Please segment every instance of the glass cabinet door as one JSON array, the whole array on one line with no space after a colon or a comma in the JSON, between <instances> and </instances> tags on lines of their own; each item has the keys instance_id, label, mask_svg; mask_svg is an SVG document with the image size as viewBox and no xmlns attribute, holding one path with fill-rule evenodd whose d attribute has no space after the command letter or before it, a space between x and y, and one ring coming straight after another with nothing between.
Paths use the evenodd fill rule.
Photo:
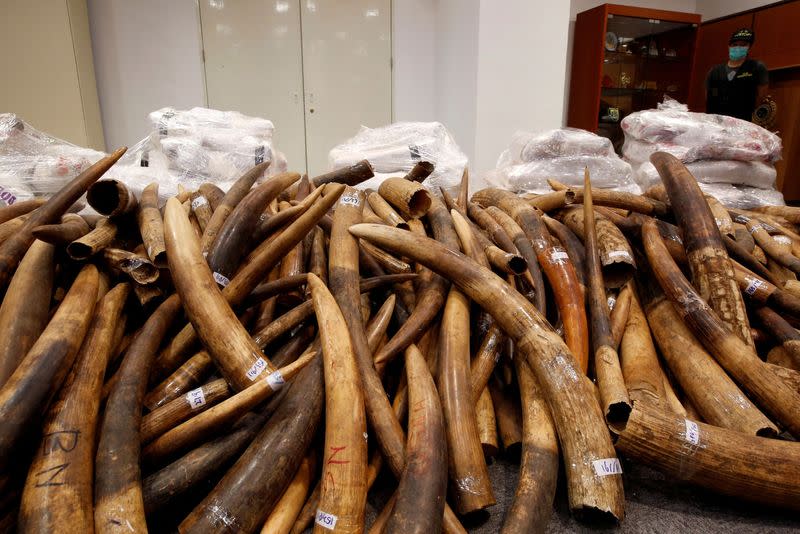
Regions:
<instances>
[{"instance_id":1,"label":"glass cabinet door","mask_svg":"<svg viewBox=\"0 0 800 534\"><path fill-rule=\"evenodd\" d=\"M618 147L623 140L619 122L631 112L655 107L666 95L685 103L687 99L696 24L614 15L608 15L607 32L605 36L598 133L610 138Z\"/></svg>"}]
</instances>

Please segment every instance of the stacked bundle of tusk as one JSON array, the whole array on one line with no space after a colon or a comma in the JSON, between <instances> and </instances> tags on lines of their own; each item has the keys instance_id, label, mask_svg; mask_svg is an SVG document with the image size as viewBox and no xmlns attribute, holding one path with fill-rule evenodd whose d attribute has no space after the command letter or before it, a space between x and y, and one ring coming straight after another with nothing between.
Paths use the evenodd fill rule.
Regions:
<instances>
[{"instance_id":1,"label":"stacked bundle of tusk","mask_svg":"<svg viewBox=\"0 0 800 534\"><path fill-rule=\"evenodd\" d=\"M353 187L374 174L368 161L312 178L289 172L273 174L266 162L249 169L226 193L208 182L160 203L157 182L137 193L118 180L97 180L125 152L121 149L88 169L52 197L0 209L0 526L27 532L63 530L65 525L82 531L292 532L465 533L460 516L503 515L502 533L544 532L554 509L559 470L563 468L569 510L592 527L616 523L626 515L619 455L724 494L797 510L799 450L794 443L774 437L800 437L800 302L795 288L800 267L800 212L793 208L727 211L715 198L703 196L680 163L659 152L652 158L666 185L645 196L593 188L587 171L583 188L552 181L553 193L533 196L486 188L469 198L466 171L459 191L431 191L421 184L434 165L421 161L404 177L385 178L376 191ZM516 490L507 510L497 504L489 464L495 455L520 464ZM85 190L99 217L74 213L72 206ZM367 520L372 494L390 494L372 525Z\"/></svg>"}]
</instances>

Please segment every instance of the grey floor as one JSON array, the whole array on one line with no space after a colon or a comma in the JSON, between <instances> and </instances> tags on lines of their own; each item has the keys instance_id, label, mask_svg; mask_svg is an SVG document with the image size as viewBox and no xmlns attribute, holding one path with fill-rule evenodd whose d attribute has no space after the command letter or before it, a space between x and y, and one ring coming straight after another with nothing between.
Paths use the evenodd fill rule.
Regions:
<instances>
[{"instance_id":1,"label":"grey floor","mask_svg":"<svg viewBox=\"0 0 800 534\"><path fill-rule=\"evenodd\" d=\"M623 460L624 482L626 497L626 518L618 526L600 527L578 523L569 514L563 481L559 482L554 512L547 529L547 533L586 532L600 530L617 533L662 533L673 532L696 533L770 533L800 532L800 514L768 508L726 498L696 487L670 482L659 472ZM505 511L513 497L517 479L518 465L500 458L489 466L497 504L486 512L462 519L469 533L487 534L499 532ZM380 506L388 496L389 488L384 491L372 492L369 499L368 524L373 520L376 506Z\"/></svg>"}]
</instances>

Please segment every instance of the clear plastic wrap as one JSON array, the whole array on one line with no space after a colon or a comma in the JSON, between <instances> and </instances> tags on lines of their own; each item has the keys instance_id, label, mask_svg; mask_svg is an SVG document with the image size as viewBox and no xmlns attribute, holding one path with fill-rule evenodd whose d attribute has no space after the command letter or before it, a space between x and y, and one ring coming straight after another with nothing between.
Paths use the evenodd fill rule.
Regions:
<instances>
[{"instance_id":1,"label":"clear plastic wrap","mask_svg":"<svg viewBox=\"0 0 800 534\"><path fill-rule=\"evenodd\" d=\"M56 192L68 181L105 155L101 152L74 145L63 140L52 137L36 129L12 113L0 114L0 205L10 205L17 201L30 199L39 196L47 196Z\"/></svg>"},{"instance_id":2,"label":"clear plastic wrap","mask_svg":"<svg viewBox=\"0 0 800 534\"><path fill-rule=\"evenodd\" d=\"M701 160L685 164L687 168L699 183L735 184L764 189L774 189L777 173L775 167L771 164L759 161L711 160ZM660 178L654 166L648 161L637 168L634 174L638 184L644 190L660 182Z\"/></svg>"},{"instance_id":3,"label":"clear plastic wrap","mask_svg":"<svg viewBox=\"0 0 800 534\"><path fill-rule=\"evenodd\" d=\"M485 180L488 186L501 188L520 193L546 193L552 191L547 179L553 179L571 186L583 186L584 168L589 168L594 187L637 193L641 192L633 178L631 166L616 155L610 140L584 130L565 128L538 133L517 132L513 137L509 148L500 155L496 169L485 174Z\"/></svg>"},{"instance_id":4,"label":"clear plastic wrap","mask_svg":"<svg viewBox=\"0 0 800 534\"><path fill-rule=\"evenodd\" d=\"M783 196L779 191L772 189L763 189L732 184L721 184L717 183L709 184L700 183L699 185L702 191L716 198L726 207L740 209L749 209L762 206L771 205L775 205L780 206L785 204Z\"/></svg>"},{"instance_id":5,"label":"clear plastic wrap","mask_svg":"<svg viewBox=\"0 0 800 534\"><path fill-rule=\"evenodd\" d=\"M497 168L520 163L531 162L546 158L570 156L585 156L614 157L615 153L610 140L587 131L573 128L561 128L538 133L516 132L512 138L509 148L500 155L497 164Z\"/></svg>"},{"instance_id":6,"label":"clear plastic wrap","mask_svg":"<svg viewBox=\"0 0 800 534\"><path fill-rule=\"evenodd\" d=\"M782 147L780 137L750 122L729 116L691 112L687 111L685 106L667 98L659 108L635 112L624 118L621 124L626 139L622 149L624 157L635 166L647 161L653 151L667 151L686 163L706 159L774 162L780 159Z\"/></svg>"},{"instance_id":7,"label":"clear plastic wrap","mask_svg":"<svg viewBox=\"0 0 800 534\"><path fill-rule=\"evenodd\" d=\"M358 185L360 189L376 189L385 178L405 174L420 161L432 162L435 170L422 184L437 193L439 188L452 189L458 186L468 161L466 156L460 149L449 132L440 122L398 122L377 128L362 127L354 137L335 147L329 153L329 162L331 170L347 167L365 158L372 164L376 176Z\"/></svg>"},{"instance_id":8,"label":"clear plastic wrap","mask_svg":"<svg viewBox=\"0 0 800 534\"><path fill-rule=\"evenodd\" d=\"M285 157L273 147L272 140L274 129L271 121L255 117L249 117L237 112L198 108L183 111L172 108L164 108L148 114L153 128L148 136L132 147L108 173L107 177L121 179L136 193L152 182L159 182L159 196L165 198L176 194L179 184L191 190L206 182L211 182L226 191L239 176L255 165L269 160L273 160L267 171L268 176L285 171L287 167Z\"/></svg>"}]
</instances>

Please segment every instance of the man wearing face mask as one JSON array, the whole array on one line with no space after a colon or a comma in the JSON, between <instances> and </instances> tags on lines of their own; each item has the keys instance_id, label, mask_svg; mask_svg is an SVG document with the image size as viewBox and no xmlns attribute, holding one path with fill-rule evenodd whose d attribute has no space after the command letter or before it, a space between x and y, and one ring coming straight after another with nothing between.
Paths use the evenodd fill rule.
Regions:
<instances>
[{"instance_id":1,"label":"man wearing face mask","mask_svg":"<svg viewBox=\"0 0 800 534\"><path fill-rule=\"evenodd\" d=\"M727 63L717 65L710 70L706 79L706 112L731 116L750 121L757 105L767 96L768 86L768 71L763 62L748 58L749 51L754 41L754 32L746 27L733 33L729 41L729 57Z\"/></svg>"}]
</instances>

